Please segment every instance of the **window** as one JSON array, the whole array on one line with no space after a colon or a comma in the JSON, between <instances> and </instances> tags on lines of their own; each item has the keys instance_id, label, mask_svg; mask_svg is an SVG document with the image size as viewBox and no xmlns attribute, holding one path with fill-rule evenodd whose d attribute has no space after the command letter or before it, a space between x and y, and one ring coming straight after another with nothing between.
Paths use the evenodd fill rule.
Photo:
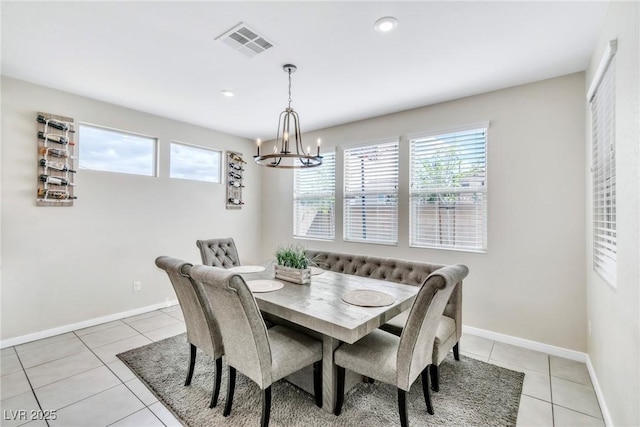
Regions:
<instances>
[{"instance_id":1,"label":"window","mask_svg":"<svg viewBox=\"0 0 640 427\"><path fill-rule=\"evenodd\" d=\"M152 176L156 176L156 150L157 140L154 138L111 129L81 124L79 128L79 169L86 169L113 172Z\"/></svg>"},{"instance_id":2,"label":"window","mask_svg":"<svg viewBox=\"0 0 640 427\"><path fill-rule=\"evenodd\" d=\"M399 172L398 159L398 140L383 142L344 149L344 241L390 244L396 244L398 240L398 176Z\"/></svg>"},{"instance_id":3,"label":"window","mask_svg":"<svg viewBox=\"0 0 640 427\"><path fill-rule=\"evenodd\" d=\"M411 160L410 167L410 246L484 252L487 244L486 155L487 127L431 136L417 137L410 139Z\"/></svg>"},{"instance_id":4,"label":"window","mask_svg":"<svg viewBox=\"0 0 640 427\"><path fill-rule=\"evenodd\" d=\"M294 169L294 228L293 233L295 237L331 240L335 238L335 151L330 153L323 153L323 164L317 167L300 169Z\"/></svg>"},{"instance_id":5,"label":"window","mask_svg":"<svg viewBox=\"0 0 640 427\"><path fill-rule=\"evenodd\" d=\"M170 177L173 178L194 180L217 183L221 183L220 174L221 152L219 151L172 142L170 154Z\"/></svg>"},{"instance_id":6,"label":"window","mask_svg":"<svg viewBox=\"0 0 640 427\"><path fill-rule=\"evenodd\" d=\"M612 42L600 65L588 94L591 106L592 120L592 192L593 204L592 208L593 218L593 267L610 285L615 286L616 278L617 241L616 220L616 167L615 144L615 42Z\"/></svg>"}]
</instances>

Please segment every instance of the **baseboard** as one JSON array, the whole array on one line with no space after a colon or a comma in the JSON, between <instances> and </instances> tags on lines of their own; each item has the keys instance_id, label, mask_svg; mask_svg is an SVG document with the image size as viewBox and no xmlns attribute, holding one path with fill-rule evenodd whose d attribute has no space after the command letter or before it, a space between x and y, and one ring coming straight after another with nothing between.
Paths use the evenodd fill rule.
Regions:
<instances>
[{"instance_id":1,"label":"baseboard","mask_svg":"<svg viewBox=\"0 0 640 427\"><path fill-rule=\"evenodd\" d=\"M604 421L606 426L615 426L612 419L605 400L604 395L601 389L592 363L588 354L586 360L586 364L592 383L600 408Z\"/></svg>"},{"instance_id":2,"label":"baseboard","mask_svg":"<svg viewBox=\"0 0 640 427\"><path fill-rule=\"evenodd\" d=\"M582 352L577 351L551 345L512 336L473 327L463 325L462 329L464 333L466 333L495 341L529 349L572 360L584 363L587 361L587 354Z\"/></svg>"},{"instance_id":3,"label":"baseboard","mask_svg":"<svg viewBox=\"0 0 640 427\"><path fill-rule=\"evenodd\" d=\"M145 313L159 309L168 307L179 304L177 300L169 300L163 303L160 303L127 311L113 314L76 323L62 326L38 332L7 339L0 341L0 348L4 348L22 344L29 342L38 340L92 326L132 316Z\"/></svg>"}]
</instances>

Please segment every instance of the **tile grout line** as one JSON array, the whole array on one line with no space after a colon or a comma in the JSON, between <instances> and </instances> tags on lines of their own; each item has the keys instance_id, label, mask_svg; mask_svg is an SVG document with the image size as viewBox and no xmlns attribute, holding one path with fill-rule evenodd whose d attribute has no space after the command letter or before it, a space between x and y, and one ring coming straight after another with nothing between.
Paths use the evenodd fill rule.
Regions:
<instances>
[{"instance_id":1,"label":"tile grout line","mask_svg":"<svg viewBox=\"0 0 640 427\"><path fill-rule=\"evenodd\" d=\"M19 362L22 369L22 371L28 383L32 393L41 412L41 414L44 414L44 411L36 393L23 365L19 355L16 349L14 348L17 357ZM50 426L48 419L44 419L45 422L47 426L48 427Z\"/></svg>"}]
</instances>

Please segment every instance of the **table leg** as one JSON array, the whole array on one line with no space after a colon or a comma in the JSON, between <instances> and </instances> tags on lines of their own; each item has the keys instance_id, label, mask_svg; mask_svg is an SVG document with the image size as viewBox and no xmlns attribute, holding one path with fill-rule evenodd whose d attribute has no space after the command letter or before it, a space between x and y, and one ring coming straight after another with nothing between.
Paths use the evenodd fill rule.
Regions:
<instances>
[{"instance_id":1,"label":"table leg","mask_svg":"<svg viewBox=\"0 0 640 427\"><path fill-rule=\"evenodd\" d=\"M329 413L333 413L335 405L335 396L337 384L337 370L333 358L333 352L339 346L340 341L332 337L324 335L323 338L323 357L322 362L323 404L323 409Z\"/></svg>"}]
</instances>

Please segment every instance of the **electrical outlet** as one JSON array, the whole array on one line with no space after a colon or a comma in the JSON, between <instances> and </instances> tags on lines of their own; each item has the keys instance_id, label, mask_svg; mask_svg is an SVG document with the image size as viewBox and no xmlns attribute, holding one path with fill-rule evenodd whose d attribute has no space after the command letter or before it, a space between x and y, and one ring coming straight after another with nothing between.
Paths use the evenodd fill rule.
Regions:
<instances>
[{"instance_id":1,"label":"electrical outlet","mask_svg":"<svg viewBox=\"0 0 640 427\"><path fill-rule=\"evenodd\" d=\"M141 281L134 281L133 284L133 291L136 292L141 290Z\"/></svg>"}]
</instances>

